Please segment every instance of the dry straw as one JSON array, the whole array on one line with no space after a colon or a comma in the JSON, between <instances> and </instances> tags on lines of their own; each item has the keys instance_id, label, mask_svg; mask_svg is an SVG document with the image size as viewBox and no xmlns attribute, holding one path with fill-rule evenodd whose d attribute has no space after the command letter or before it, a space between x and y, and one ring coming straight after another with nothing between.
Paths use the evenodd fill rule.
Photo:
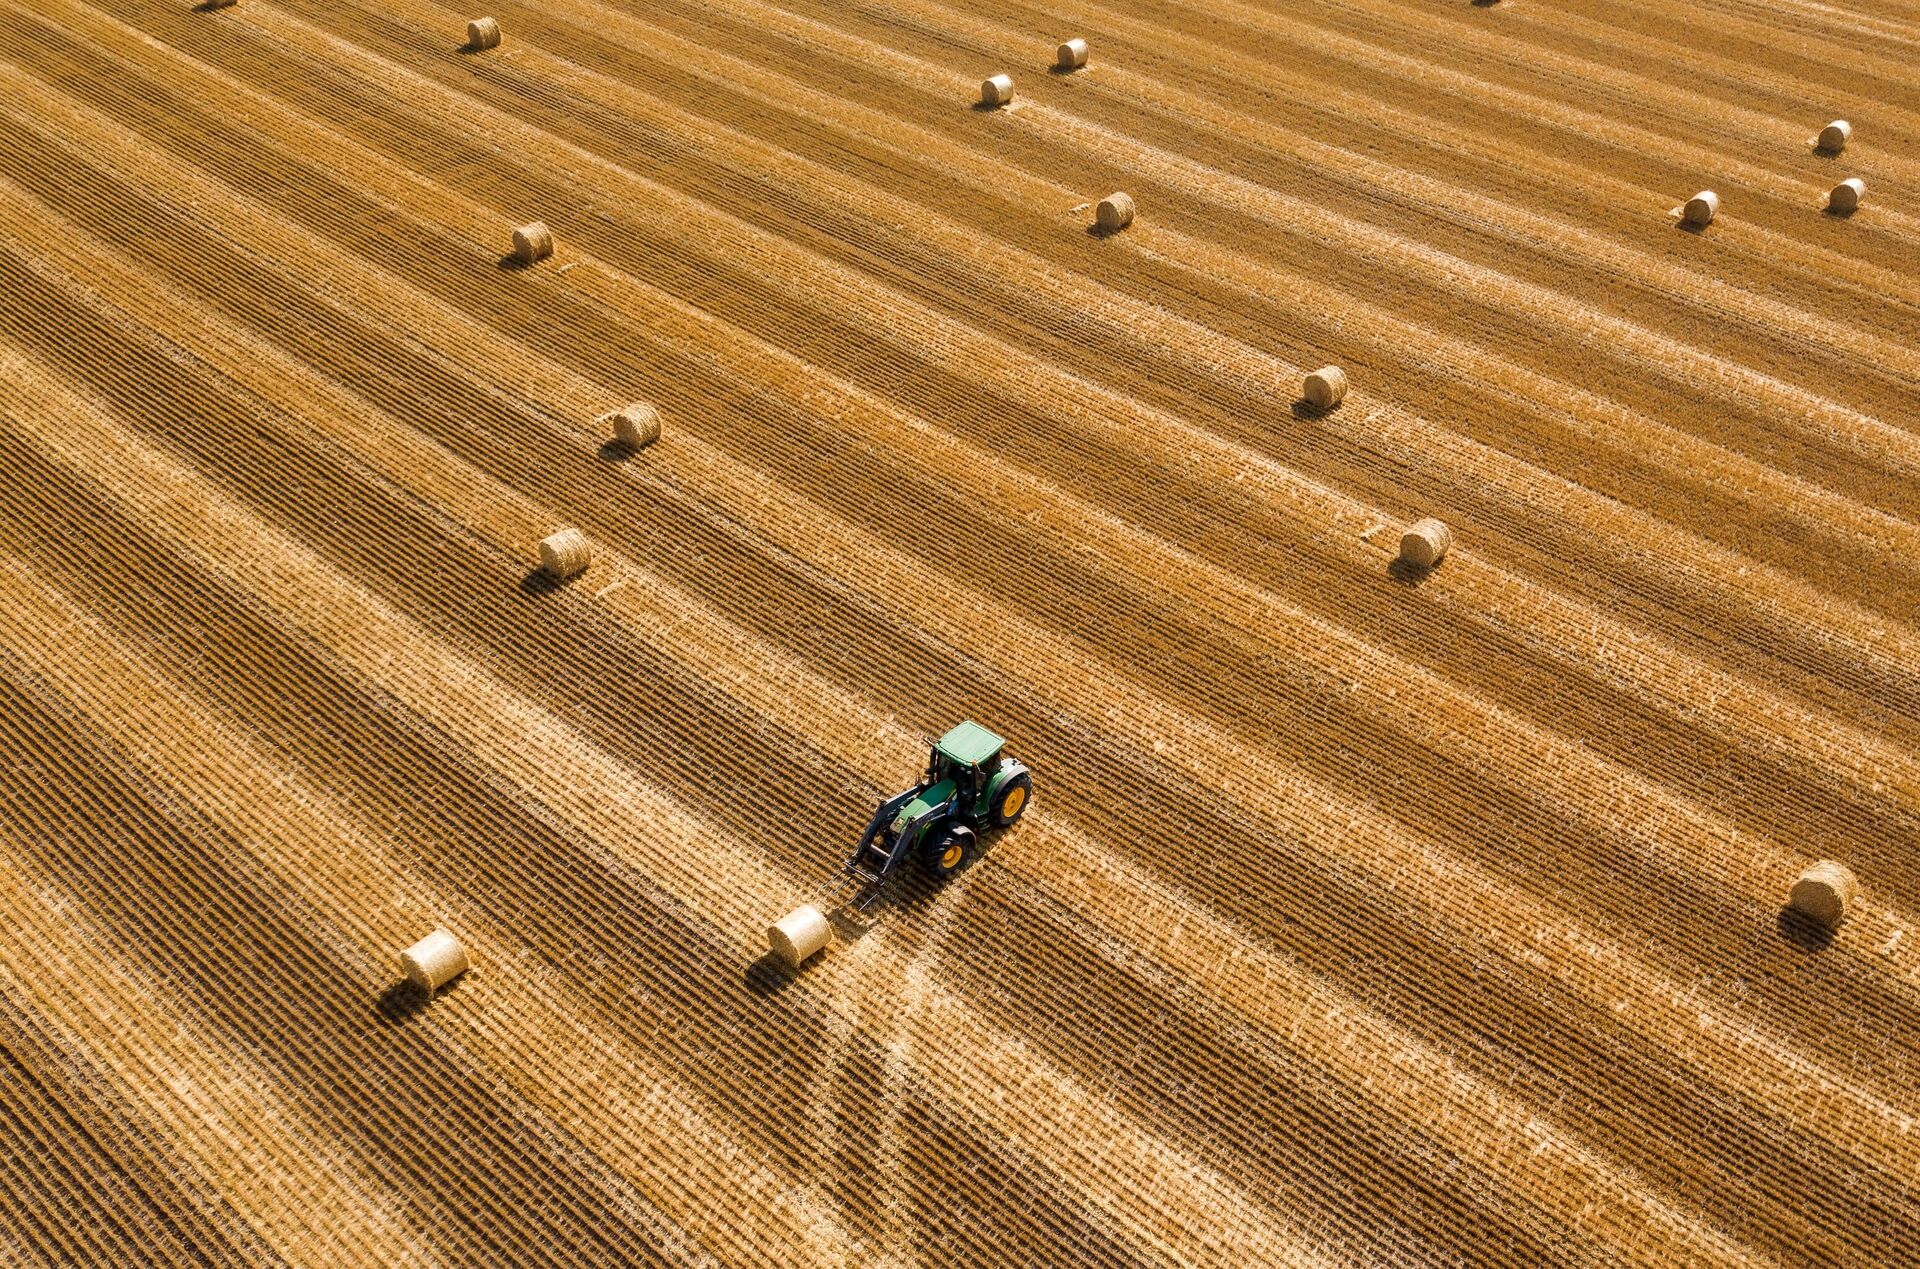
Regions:
<instances>
[{"instance_id":1,"label":"dry straw","mask_svg":"<svg viewBox=\"0 0 1920 1269\"><path fill-rule=\"evenodd\" d=\"M555 579L571 578L585 571L592 562L592 546L584 533L574 528L561 528L539 543L539 556L542 570Z\"/></svg>"},{"instance_id":2,"label":"dry straw","mask_svg":"<svg viewBox=\"0 0 1920 1269\"><path fill-rule=\"evenodd\" d=\"M987 107L994 108L1005 106L1013 100L1014 92L1013 80L1010 75L1002 73L991 76L983 81L981 87L981 104Z\"/></svg>"},{"instance_id":3,"label":"dry straw","mask_svg":"<svg viewBox=\"0 0 1920 1269\"><path fill-rule=\"evenodd\" d=\"M501 32L497 20L491 17L481 17L467 23L467 47L472 50L483 50L497 48L501 41Z\"/></svg>"},{"instance_id":4,"label":"dry straw","mask_svg":"<svg viewBox=\"0 0 1920 1269\"><path fill-rule=\"evenodd\" d=\"M1059 45L1056 51L1056 63L1058 70L1069 71L1083 67L1087 64L1089 49L1087 40L1075 37Z\"/></svg>"},{"instance_id":5,"label":"dry straw","mask_svg":"<svg viewBox=\"0 0 1920 1269\"><path fill-rule=\"evenodd\" d=\"M1827 205L1831 210L1850 213L1856 210L1864 196L1866 189L1865 183L1861 178L1855 177L1842 181L1829 192Z\"/></svg>"},{"instance_id":6,"label":"dry straw","mask_svg":"<svg viewBox=\"0 0 1920 1269\"><path fill-rule=\"evenodd\" d=\"M818 908L809 905L797 908L771 925L768 931L769 946L774 956L790 968L795 968L828 945L832 935L831 925Z\"/></svg>"},{"instance_id":7,"label":"dry straw","mask_svg":"<svg viewBox=\"0 0 1920 1269\"><path fill-rule=\"evenodd\" d=\"M629 448L638 449L651 444L659 439L661 427L657 408L646 402L633 402L600 418L601 426L610 428L615 440Z\"/></svg>"},{"instance_id":8,"label":"dry straw","mask_svg":"<svg viewBox=\"0 0 1920 1269\"><path fill-rule=\"evenodd\" d=\"M1704 190L1687 200L1682 209L1682 220L1689 225L1704 226L1711 222L1718 210L1720 203L1719 196L1712 190Z\"/></svg>"},{"instance_id":9,"label":"dry straw","mask_svg":"<svg viewBox=\"0 0 1920 1269\"><path fill-rule=\"evenodd\" d=\"M407 980L425 992L433 992L471 968L467 951L455 936L443 928L439 928L399 955L400 967Z\"/></svg>"},{"instance_id":10,"label":"dry straw","mask_svg":"<svg viewBox=\"0 0 1920 1269\"><path fill-rule=\"evenodd\" d=\"M1444 522L1433 518L1426 518L1415 523L1404 532L1400 546L1400 559L1410 565L1422 569L1434 567L1444 558L1451 546L1452 532Z\"/></svg>"},{"instance_id":11,"label":"dry straw","mask_svg":"<svg viewBox=\"0 0 1920 1269\"><path fill-rule=\"evenodd\" d=\"M552 256L554 246L552 233L544 222L537 221L516 228L512 233L513 250L512 257L518 263L526 265Z\"/></svg>"},{"instance_id":12,"label":"dry straw","mask_svg":"<svg viewBox=\"0 0 1920 1269\"><path fill-rule=\"evenodd\" d=\"M1131 196L1123 192L1115 192L1100 201L1096 208L1096 224L1100 231L1110 233L1125 229L1134 221L1135 205Z\"/></svg>"},{"instance_id":13,"label":"dry straw","mask_svg":"<svg viewBox=\"0 0 1920 1269\"><path fill-rule=\"evenodd\" d=\"M1320 368L1306 376L1303 383L1303 395L1308 404L1318 410L1330 409L1343 401L1348 389L1348 378L1344 370L1337 366L1329 365Z\"/></svg>"},{"instance_id":14,"label":"dry straw","mask_svg":"<svg viewBox=\"0 0 1920 1269\"><path fill-rule=\"evenodd\" d=\"M1852 128L1849 122L1843 119L1832 121L1822 129L1815 139L1815 147L1823 152L1837 153L1845 149L1852 135Z\"/></svg>"},{"instance_id":15,"label":"dry straw","mask_svg":"<svg viewBox=\"0 0 1920 1269\"><path fill-rule=\"evenodd\" d=\"M1788 906L1830 930L1844 921L1847 910L1857 899L1859 888L1858 880L1850 869L1836 861L1822 860L1801 873L1790 891Z\"/></svg>"}]
</instances>

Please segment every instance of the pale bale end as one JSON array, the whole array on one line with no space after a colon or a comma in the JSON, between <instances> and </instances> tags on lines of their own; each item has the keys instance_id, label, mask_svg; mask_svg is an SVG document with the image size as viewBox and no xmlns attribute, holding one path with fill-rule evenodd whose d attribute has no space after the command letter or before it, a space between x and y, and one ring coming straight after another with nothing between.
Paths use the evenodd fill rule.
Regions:
<instances>
[{"instance_id":1,"label":"pale bale end","mask_svg":"<svg viewBox=\"0 0 1920 1269\"><path fill-rule=\"evenodd\" d=\"M1415 523L1404 532L1400 546L1400 559L1417 568L1432 568L1442 560L1450 548L1452 540L1451 530L1443 521L1427 517Z\"/></svg>"},{"instance_id":2,"label":"pale bale end","mask_svg":"<svg viewBox=\"0 0 1920 1269\"><path fill-rule=\"evenodd\" d=\"M1059 45L1056 51L1056 63L1059 70L1068 71L1084 67L1087 63L1090 48L1085 38L1073 38Z\"/></svg>"},{"instance_id":3,"label":"pale bale end","mask_svg":"<svg viewBox=\"0 0 1920 1269\"><path fill-rule=\"evenodd\" d=\"M1135 215L1135 204L1131 196L1123 192L1115 192L1099 202L1096 208L1096 225L1102 232L1111 233L1124 229L1133 223Z\"/></svg>"},{"instance_id":4,"label":"pale bale end","mask_svg":"<svg viewBox=\"0 0 1920 1269\"><path fill-rule=\"evenodd\" d=\"M1005 106L1013 100L1014 92L1013 80L1010 75L1002 73L991 76L982 82L981 91L981 104L987 107L994 108Z\"/></svg>"},{"instance_id":5,"label":"pale bale end","mask_svg":"<svg viewBox=\"0 0 1920 1269\"><path fill-rule=\"evenodd\" d=\"M469 969L471 964L467 951L455 936L443 928L439 928L399 955L400 967L407 980L425 992L432 993Z\"/></svg>"},{"instance_id":6,"label":"pale bale end","mask_svg":"<svg viewBox=\"0 0 1920 1269\"><path fill-rule=\"evenodd\" d=\"M1682 209L1682 217L1685 223L1698 226L1705 226L1712 221L1718 210L1720 203L1718 195L1710 189L1699 193L1687 200Z\"/></svg>"},{"instance_id":7,"label":"pale bale end","mask_svg":"<svg viewBox=\"0 0 1920 1269\"><path fill-rule=\"evenodd\" d=\"M1306 376L1303 385L1303 395L1308 404L1318 410L1325 410L1342 403L1348 389L1348 377L1341 367L1329 365L1322 367Z\"/></svg>"},{"instance_id":8,"label":"pale bale end","mask_svg":"<svg viewBox=\"0 0 1920 1269\"><path fill-rule=\"evenodd\" d=\"M1828 197L1828 208L1840 212L1853 212L1858 208L1866 189L1864 181L1858 177L1847 179L1834 187Z\"/></svg>"},{"instance_id":9,"label":"pale bale end","mask_svg":"<svg viewBox=\"0 0 1920 1269\"><path fill-rule=\"evenodd\" d=\"M476 51L497 48L501 41L501 32L497 20L491 17L483 17L470 21L467 25L467 48Z\"/></svg>"},{"instance_id":10,"label":"pale bale end","mask_svg":"<svg viewBox=\"0 0 1920 1269\"><path fill-rule=\"evenodd\" d=\"M1847 910L1858 898L1859 882L1849 867L1835 861L1822 860L1802 872L1790 891L1788 906L1826 928L1833 929L1844 920Z\"/></svg>"},{"instance_id":11,"label":"pale bale end","mask_svg":"<svg viewBox=\"0 0 1920 1269\"><path fill-rule=\"evenodd\" d=\"M768 931L769 946L775 957L790 968L797 968L807 959L828 945L832 936L831 925L818 908L809 905L797 908L771 925Z\"/></svg>"},{"instance_id":12,"label":"pale bale end","mask_svg":"<svg viewBox=\"0 0 1920 1269\"><path fill-rule=\"evenodd\" d=\"M555 579L566 579L584 572L592 562L592 546L583 532L573 528L563 528L542 540L539 545L540 564L543 571Z\"/></svg>"},{"instance_id":13,"label":"pale bale end","mask_svg":"<svg viewBox=\"0 0 1920 1269\"><path fill-rule=\"evenodd\" d=\"M553 253L554 245L552 233L543 222L533 222L515 229L512 235L513 249L512 258L518 263L525 265L550 257Z\"/></svg>"},{"instance_id":14,"label":"pale bale end","mask_svg":"<svg viewBox=\"0 0 1920 1269\"><path fill-rule=\"evenodd\" d=\"M1851 139L1852 131L1850 123L1845 120L1835 120L1826 125L1817 136L1816 143L1818 149L1825 152L1837 153L1843 150Z\"/></svg>"},{"instance_id":15,"label":"pale bale end","mask_svg":"<svg viewBox=\"0 0 1920 1269\"><path fill-rule=\"evenodd\" d=\"M611 428L615 440L630 448L642 448L658 440L661 432L658 410L647 402L634 402L601 418L601 424Z\"/></svg>"}]
</instances>

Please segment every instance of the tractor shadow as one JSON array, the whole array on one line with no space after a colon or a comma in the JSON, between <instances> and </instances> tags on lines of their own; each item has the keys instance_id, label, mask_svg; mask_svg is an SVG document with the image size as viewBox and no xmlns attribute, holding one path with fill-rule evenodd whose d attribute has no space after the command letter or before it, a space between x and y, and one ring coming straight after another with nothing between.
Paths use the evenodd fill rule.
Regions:
<instances>
[{"instance_id":1,"label":"tractor shadow","mask_svg":"<svg viewBox=\"0 0 1920 1269\"><path fill-rule=\"evenodd\" d=\"M1804 952L1815 953L1823 951L1832 946L1835 936L1832 930L1804 913L1789 906L1782 906L1779 911L1776 924L1779 935L1786 942Z\"/></svg>"},{"instance_id":2,"label":"tractor shadow","mask_svg":"<svg viewBox=\"0 0 1920 1269\"><path fill-rule=\"evenodd\" d=\"M435 999L450 996L459 991L467 978L463 975L436 992L430 992L405 979L390 985L376 1001L376 1012L388 1025L405 1025L418 1019Z\"/></svg>"}]
</instances>

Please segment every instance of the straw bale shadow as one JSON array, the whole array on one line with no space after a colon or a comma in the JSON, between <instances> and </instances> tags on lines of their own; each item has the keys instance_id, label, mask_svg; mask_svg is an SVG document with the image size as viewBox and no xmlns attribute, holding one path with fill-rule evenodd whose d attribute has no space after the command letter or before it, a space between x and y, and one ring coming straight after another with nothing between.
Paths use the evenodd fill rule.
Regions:
<instances>
[{"instance_id":1,"label":"straw bale shadow","mask_svg":"<svg viewBox=\"0 0 1920 1269\"><path fill-rule=\"evenodd\" d=\"M524 594L537 597L555 594L566 587L572 579L557 578L543 569L537 567L528 571L518 584L519 590Z\"/></svg>"},{"instance_id":2,"label":"straw bale shadow","mask_svg":"<svg viewBox=\"0 0 1920 1269\"><path fill-rule=\"evenodd\" d=\"M1417 587L1422 584L1437 571L1438 565L1428 566L1417 565L1403 558L1397 556L1389 563L1387 571L1389 577L1396 582L1411 587Z\"/></svg>"},{"instance_id":3,"label":"straw bale shadow","mask_svg":"<svg viewBox=\"0 0 1920 1269\"><path fill-rule=\"evenodd\" d=\"M461 989L466 979L464 975L435 992L430 992L405 979L392 984L378 998L375 1009L384 1021L392 1025L405 1025L418 1019L435 999L453 994Z\"/></svg>"},{"instance_id":4,"label":"straw bale shadow","mask_svg":"<svg viewBox=\"0 0 1920 1269\"><path fill-rule=\"evenodd\" d=\"M1858 208L1842 208L1829 205L1822 209L1824 215L1837 220L1848 220L1857 212Z\"/></svg>"},{"instance_id":5,"label":"straw bale shadow","mask_svg":"<svg viewBox=\"0 0 1920 1269\"><path fill-rule=\"evenodd\" d=\"M1293 417L1300 420L1312 420L1326 417L1339 408L1339 402L1325 407L1316 406L1304 397L1299 397L1291 403L1290 410Z\"/></svg>"},{"instance_id":6,"label":"straw bale shadow","mask_svg":"<svg viewBox=\"0 0 1920 1269\"><path fill-rule=\"evenodd\" d=\"M538 262L525 261L514 253L510 252L499 257L496 263L496 268L503 272L516 273L528 271L534 268Z\"/></svg>"},{"instance_id":7,"label":"straw bale shadow","mask_svg":"<svg viewBox=\"0 0 1920 1269\"><path fill-rule=\"evenodd\" d=\"M1815 953L1823 951L1832 946L1835 935L1831 929L1799 910L1783 905L1779 911L1776 924L1780 937L1788 943L1804 952Z\"/></svg>"},{"instance_id":8,"label":"straw bale shadow","mask_svg":"<svg viewBox=\"0 0 1920 1269\"><path fill-rule=\"evenodd\" d=\"M1675 227L1681 231L1696 236L1702 235L1709 226L1690 222L1681 217L1675 221Z\"/></svg>"}]
</instances>

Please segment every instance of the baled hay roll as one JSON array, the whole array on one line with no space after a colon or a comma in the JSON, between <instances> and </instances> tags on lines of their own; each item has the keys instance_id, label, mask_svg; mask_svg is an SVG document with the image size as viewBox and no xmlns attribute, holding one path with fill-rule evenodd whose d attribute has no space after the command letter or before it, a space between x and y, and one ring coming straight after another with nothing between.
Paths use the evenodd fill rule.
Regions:
<instances>
[{"instance_id":1,"label":"baled hay roll","mask_svg":"<svg viewBox=\"0 0 1920 1269\"><path fill-rule=\"evenodd\" d=\"M1303 385L1303 396L1314 409L1325 410L1337 405L1343 400L1348 388L1348 377L1341 367L1330 365L1322 367L1306 376Z\"/></svg>"},{"instance_id":2,"label":"baled hay roll","mask_svg":"<svg viewBox=\"0 0 1920 1269\"><path fill-rule=\"evenodd\" d=\"M592 561L592 547L583 532L573 528L563 528L542 540L538 546L542 570L556 579L570 578L585 571Z\"/></svg>"},{"instance_id":3,"label":"baled hay roll","mask_svg":"<svg viewBox=\"0 0 1920 1269\"><path fill-rule=\"evenodd\" d=\"M1682 209L1682 218L1688 225L1705 226L1712 221L1719 207L1720 201L1716 192L1709 190L1704 190L1687 200Z\"/></svg>"},{"instance_id":4,"label":"baled hay roll","mask_svg":"<svg viewBox=\"0 0 1920 1269\"><path fill-rule=\"evenodd\" d=\"M421 990L432 993L470 968L470 960L464 947L455 936L443 928L439 928L399 955L400 968L407 979Z\"/></svg>"},{"instance_id":5,"label":"baled hay roll","mask_svg":"<svg viewBox=\"0 0 1920 1269\"><path fill-rule=\"evenodd\" d=\"M468 48L475 50L484 50L498 47L501 41L501 33L497 20L491 17L482 17L471 21L467 24Z\"/></svg>"},{"instance_id":6,"label":"baled hay roll","mask_svg":"<svg viewBox=\"0 0 1920 1269\"><path fill-rule=\"evenodd\" d=\"M1417 568L1431 568L1442 560L1450 548L1452 540L1451 530L1443 521L1427 517L1415 523L1404 532L1400 547L1400 559Z\"/></svg>"},{"instance_id":7,"label":"baled hay roll","mask_svg":"<svg viewBox=\"0 0 1920 1269\"><path fill-rule=\"evenodd\" d=\"M1842 151L1850 140L1852 132L1851 124L1845 120L1833 120L1821 130L1817 138L1817 148L1825 152L1834 153Z\"/></svg>"},{"instance_id":8,"label":"baled hay roll","mask_svg":"<svg viewBox=\"0 0 1920 1269\"><path fill-rule=\"evenodd\" d=\"M1057 67L1062 70L1071 70L1083 67L1088 63L1089 46L1085 39L1076 37L1059 45L1056 51Z\"/></svg>"},{"instance_id":9,"label":"baled hay roll","mask_svg":"<svg viewBox=\"0 0 1920 1269\"><path fill-rule=\"evenodd\" d=\"M795 968L827 945L832 935L831 925L818 908L809 905L797 908L771 925L768 931L770 949L779 960L790 968Z\"/></svg>"},{"instance_id":10,"label":"baled hay roll","mask_svg":"<svg viewBox=\"0 0 1920 1269\"><path fill-rule=\"evenodd\" d=\"M544 222L533 222L514 229L512 236L514 261L523 264L531 264L552 255L554 246L552 233Z\"/></svg>"},{"instance_id":11,"label":"baled hay roll","mask_svg":"<svg viewBox=\"0 0 1920 1269\"><path fill-rule=\"evenodd\" d=\"M1802 872L1790 891L1788 906L1828 929L1836 927L1844 920L1847 910L1858 898L1859 884L1853 872L1843 864L1824 859Z\"/></svg>"},{"instance_id":12,"label":"baled hay roll","mask_svg":"<svg viewBox=\"0 0 1920 1269\"><path fill-rule=\"evenodd\" d=\"M634 402L603 417L601 421L603 425L610 426L615 440L631 448L642 448L658 440L661 430L658 410L647 402Z\"/></svg>"},{"instance_id":13,"label":"baled hay roll","mask_svg":"<svg viewBox=\"0 0 1920 1269\"><path fill-rule=\"evenodd\" d=\"M1830 209L1842 212L1851 212L1857 209L1864 195L1866 187L1862 179L1857 177L1848 179L1835 186L1828 196L1828 205Z\"/></svg>"},{"instance_id":14,"label":"baled hay roll","mask_svg":"<svg viewBox=\"0 0 1920 1269\"><path fill-rule=\"evenodd\" d=\"M983 80L981 88L981 103L988 107L999 107L1007 105L1013 100L1014 92L1013 80L1009 74L1000 73Z\"/></svg>"},{"instance_id":15,"label":"baled hay roll","mask_svg":"<svg viewBox=\"0 0 1920 1269\"><path fill-rule=\"evenodd\" d=\"M1096 224L1102 232L1116 232L1129 226L1135 218L1135 204L1131 196L1123 192L1115 192L1100 201L1096 208Z\"/></svg>"}]
</instances>

